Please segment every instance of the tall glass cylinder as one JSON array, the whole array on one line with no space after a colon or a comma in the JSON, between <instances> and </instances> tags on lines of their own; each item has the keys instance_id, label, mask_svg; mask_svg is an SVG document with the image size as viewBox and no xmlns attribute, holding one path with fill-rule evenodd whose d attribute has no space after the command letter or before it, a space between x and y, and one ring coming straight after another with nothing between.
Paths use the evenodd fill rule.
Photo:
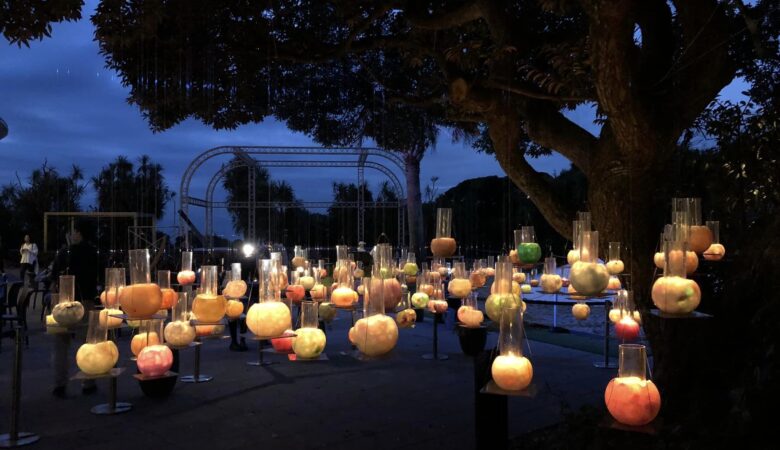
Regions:
<instances>
[{"instance_id":1,"label":"tall glass cylinder","mask_svg":"<svg viewBox=\"0 0 780 450\"><path fill-rule=\"evenodd\" d=\"M162 308L162 293L158 285L151 283L149 260L149 252L145 249L129 250L129 265L131 285L122 290L120 297L120 304L122 309L128 317L135 319L149 318Z\"/></svg>"},{"instance_id":2,"label":"tall glass cylinder","mask_svg":"<svg viewBox=\"0 0 780 450\"><path fill-rule=\"evenodd\" d=\"M194 283L196 279L196 275L193 269L193 251L182 251L181 264L181 269L177 275L177 281L180 285L185 286L190 285Z\"/></svg>"},{"instance_id":3,"label":"tall glass cylinder","mask_svg":"<svg viewBox=\"0 0 780 450\"><path fill-rule=\"evenodd\" d=\"M298 358L307 359L311 359L318 358L324 349L326 344L326 337L323 331L318 328L319 323L318 314L319 305L315 302L309 301L304 301L301 305L301 326L296 332L296 336L293 340L293 350Z\"/></svg>"},{"instance_id":4,"label":"tall glass cylinder","mask_svg":"<svg viewBox=\"0 0 780 450\"><path fill-rule=\"evenodd\" d=\"M620 344L619 349L619 371L618 376L610 381L605 391L605 403L610 413L618 422L632 426L641 426L650 423L657 415L660 410L661 402L660 393L652 381L646 379L646 353L645 346L636 344Z\"/></svg>"},{"instance_id":5,"label":"tall glass cylinder","mask_svg":"<svg viewBox=\"0 0 780 450\"><path fill-rule=\"evenodd\" d=\"M451 228L452 224L452 208L437 208L436 235L431 242L431 251L434 256L446 258L454 255L457 248L456 240L452 238Z\"/></svg>"},{"instance_id":6,"label":"tall glass cylinder","mask_svg":"<svg viewBox=\"0 0 780 450\"><path fill-rule=\"evenodd\" d=\"M402 289L400 283L394 274L393 247L389 244L376 244L375 254L372 277L381 279L383 283L382 298L384 302L384 311L393 311L402 299Z\"/></svg>"},{"instance_id":7,"label":"tall glass cylinder","mask_svg":"<svg viewBox=\"0 0 780 450\"><path fill-rule=\"evenodd\" d=\"M247 313L246 322L250 330L257 336L263 338L279 337L292 328L291 312L289 306L280 301L281 297L281 280L280 276L282 269L280 261L269 260L258 260L258 276L260 283L259 302L251 306Z\"/></svg>"},{"instance_id":8,"label":"tall glass cylinder","mask_svg":"<svg viewBox=\"0 0 780 450\"><path fill-rule=\"evenodd\" d=\"M500 322L502 311L507 308L520 308L524 311L524 305L522 301L520 287L518 283L513 280L514 270L512 263L508 260L504 260L496 263L495 272L495 278L491 289L491 293L485 301L485 309L489 318L495 322Z\"/></svg>"},{"instance_id":9,"label":"tall glass cylinder","mask_svg":"<svg viewBox=\"0 0 780 450\"><path fill-rule=\"evenodd\" d=\"M75 276L71 275L63 275L59 277L59 296L58 303L52 308L52 318L57 324L63 327L70 327L75 325L84 317L84 308L82 304L75 299Z\"/></svg>"},{"instance_id":10,"label":"tall glass cylinder","mask_svg":"<svg viewBox=\"0 0 780 450\"><path fill-rule=\"evenodd\" d=\"M310 291L313 287L315 283L315 281L309 261L304 261L303 272L300 272L300 276L298 280L300 284L306 291ZM301 268L299 266L298 270L299 272Z\"/></svg>"},{"instance_id":11,"label":"tall glass cylinder","mask_svg":"<svg viewBox=\"0 0 780 450\"><path fill-rule=\"evenodd\" d=\"M346 259L338 260L334 272L334 279L333 281L335 285L331 294L331 303L338 307L350 307L357 302L358 298L357 292L353 289L354 283L351 267L351 262Z\"/></svg>"},{"instance_id":12,"label":"tall glass cylinder","mask_svg":"<svg viewBox=\"0 0 780 450\"><path fill-rule=\"evenodd\" d=\"M469 281L470 281L472 290L478 289L484 286L487 280L487 276L485 272L482 260L474 260L472 270L469 274Z\"/></svg>"},{"instance_id":13,"label":"tall glass cylinder","mask_svg":"<svg viewBox=\"0 0 780 450\"><path fill-rule=\"evenodd\" d=\"M529 360L523 356L523 322L521 309L515 306L514 308L506 308L502 310L500 321L499 348L500 355L493 361L491 372L494 382L503 390L517 391L525 389L530 385L533 375L533 369Z\"/></svg>"},{"instance_id":14,"label":"tall glass cylinder","mask_svg":"<svg viewBox=\"0 0 780 450\"><path fill-rule=\"evenodd\" d=\"M652 295L653 302L658 309L668 314L685 315L694 311L698 306L701 300L701 290L696 282L686 278L686 267L688 256L685 243L681 241L664 241L664 275L653 282Z\"/></svg>"},{"instance_id":15,"label":"tall glass cylinder","mask_svg":"<svg viewBox=\"0 0 780 450\"><path fill-rule=\"evenodd\" d=\"M241 262L231 263L230 278L222 292L224 296L231 299L237 299L243 297L247 290L247 284L242 278Z\"/></svg>"},{"instance_id":16,"label":"tall glass cylinder","mask_svg":"<svg viewBox=\"0 0 780 450\"><path fill-rule=\"evenodd\" d=\"M624 301L620 305L620 317L615 323L615 333L618 339L624 342L636 340L639 336L640 328L638 317L638 315L635 315L633 300L633 294L631 291L621 290L617 292L622 295Z\"/></svg>"},{"instance_id":17,"label":"tall glass cylinder","mask_svg":"<svg viewBox=\"0 0 780 450\"><path fill-rule=\"evenodd\" d=\"M536 241L534 226L523 226L520 230L520 241L517 247L517 253L518 259L521 264L533 264L539 261L541 257L541 248Z\"/></svg>"},{"instance_id":18,"label":"tall glass cylinder","mask_svg":"<svg viewBox=\"0 0 780 450\"><path fill-rule=\"evenodd\" d=\"M364 313L362 318L356 321L349 333L349 338L358 348L364 354L371 357L380 356L389 352L395 347L398 337L398 327L394 320L384 314L385 302L384 297L388 294L384 291L386 287L385 281L380 275L362 279L365 287L364 304Z\"/></svg>"},{"instance_id":19,"label":"tall glass cylinder","mask_svg":"<svg viewBox=\"0 0 780 450\"><path fill-rule=\"evenodd\" d=\"M712 242L708 249L703 253L704 259L711 261L717 261L722 259L725 254L725 247L720 242L719 225L719 221L707 221L706 225L709 229L712 235Z\"/></svg>"},{"instance_id":20,"label":"tall glass cylinder","mask_svg":"<svg viewBox=\"0 0 780 450\"><path fill-rule=\"evenodd\" d=\"M319 260L318 266L311 269L312 274L314 282L314 284L310 290L310 295L311 299L318 302L322 302L327 300L327 289L323 283L322 285L322 280L327 274L324 268L324 260Z\"/></svg>"},{"instance_id":21,"label":"tall glass cylinder","mask_svg":"<svg viewBox=\"0 0 780 450\"><path fill-rule=\"evenodd\" d=\"M294 254L293 258L291 262L292 262L293 267L298 268L304 267L304 265L307 259L307 253L305 249L299 245L294 246Z\"/></svg>"},{"instance_id":22,"label":"tall glass cylinder","mask_svg":"<svg viewBox=\"0 0 780 450\"><path fill-rule=\"evenodd\" d=\"M172 310L172 320L164 327L164 336L166 341L171 345L177 347L183 347L189 345L196 337L196 331L190 322L190 316L187 292L178 293L178 299Z\"/></svg>"},{"instance_id":23,"label":"tall glass cylinder","mask_svg":"<svg viewBox=\"0 0 780 450\"><path fill-rule=\"evenodd\" d=\"M543 292L548 293L555 293L559 291L563 284L561 276L558 273L555 257L546 257L544 263L544 272L540 278L540 286Z\"/></svg>"},{"instance_id":24,"label":"tall glass cylinder","mask_svg":"<svg viewBox=\"0 0 780 450\"><path fill-rule=\"evenodd\" d=\"M457 312L457 317L463 326L470 328L475 328L480 327L484 319L483 313L479 309L476 296L472 295L462 300L462 303Z\"/></svg>"},{"instance_id":25,"label":"tall glass cylinder","mask_svg":"<svg viewBox=\"0 0 780 450\"><path fill-rule=\"evenodd\" d=\"M157 283L160 288L162 296L162 300L161 309L167 310L172 308L178 297L176 292L171 288L170 274L170 270L159 270L157 273Z\"/></svg>"},{"instance_id":26,"label":"tall glass cylinder","mask_svg":"<svg viewBox=\"0 0 780 450\"><path fill-rule=\"evenodd\" d=\"M304 276L304 273L296 270L291 273L291 281L285 290L285 295L287 299L294 304L299 304L305 297L305 289L300 279Z\"/></svg>"},{"instance_id":27,"label":"tall glass cylinder","mask_svg":"<svg viewBox=\"0 0 780 450\"><path fill-rule=\"evenodd\" d=\"M579 243L580 256L579 260L571 266L570 275L570 279L571 285L578 294L585 296L591 296L596 295L604 291L607 287L609 283L609 274L605 266L598 262L598 231L583 231L580 236L580 245Z\"/></svg>"},{"instance_id":28,"label":"tall glass cylinder","mask_svg":"<svg viewBox=\"0 0 780 450\"><path fill-rule=\"evenodd\" d=\"M336 245L336 260L348 260L349 258L349 247L346 245Z\"/></svg>"},{"instance_id":29,"label":"tall glass cylinder","mask_svg":"<svg viewBox=\"0 0 780 450\"><path fill-rule=\"evenodd\" d=\"M608 253L608 260L606 264L606 268L610 275L617 275L623 272L625 268L623 262L621 258L621 246L620 242L609 242Z\"/></svg>"},{"instance_id":30,"label":"tall glass cylinder","mask_svg":"<svg viewBox=\"0 0 780 450\"><path fill-rule=\"evenodd\" d=\"M115 343L107 339L107 328L101 324L100 311L90 311L89 318L87 336L86 342L79 347L76 356L76 361L77 365L82 372L88 375L99 375L109 372L115 365L118 360L119 353Z\"/></svg>"},{"instance_id":31,"label":"tall glass cylinder","mask_svg":"<svg viewBox=\"0 0 780 450\"><path fill-rule=\"evenodd\" d=\"M106 308L119 308L119 293L126 286L125 269L123 268L105 268L105 276L104 291L101 293L100 298L102 305Z\"/></svg>"},{"instance_id":32,"label":"tall glass cylinder","mask_svg":"<svg viewBox=\"0 0 780 450\"><path fill-rule=\"evenodd\" d=\"M218 270L217 266L211 265L201 267L201 286L199 292L193 301L192 308L192 312L199 322L207 324L216 323L221 321L225 314L226 304L226 300L224 296L218 294Z\"/></svg>"},{"instance_id":33,"label":"tall glass cylinder","mask_svg":"<svg viewBox=\"0 0 780 450\"><path fill-rule=\"evenodd\" d=\"M454 263L452 278L448 285L448 291L450 296L463 299L469 296L471 292L472 285L469 279L469 273L466 269L465 262L459 261Z\"/></svg>"}]
</instances>

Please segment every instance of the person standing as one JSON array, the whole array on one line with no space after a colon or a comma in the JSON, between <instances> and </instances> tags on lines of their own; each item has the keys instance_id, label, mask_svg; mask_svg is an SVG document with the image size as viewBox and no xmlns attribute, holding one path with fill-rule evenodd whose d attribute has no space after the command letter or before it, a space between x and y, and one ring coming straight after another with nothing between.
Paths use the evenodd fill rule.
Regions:
<instances>
[{"instance_id":1,"label":"person standing","mask_svg":"<svg viewBox=\"0 0 780 450\"><path fill-rule=\"evenodd\" d=\"M28 272L33 273L35 272L35 264L37 260L38 250L37 245L31 241L30 235L26 234L24 237L24 241L19 251L21 256L20 265L20 277L23 285L27 286L27 280L26 276Z\"/></svg>"},{"instance_id":2,"label":"person standing","mask_svg":"<svg viewBox=\"0 0 780 450\"><path fill-rule=\"evenodd\" d=\"M81 344L86 338L88 312L93 309L96 303L98 275L99 270L97 249L88 242L88 229L85 223L78 223L68 237L69 246L58 254L53 265L51 276L53 280L58 280L61 274L75 275L75 298L83 304L85 313L82 323L75 327L74 333L76 342ZM70 333L57 335L52 354L52 363L54 371L54 388L52 392L55 397L65 398L66 393L66 386L68 381L69 365L72 359L68 354L72 339ZM96 390L94 380L83 380L82 385L82 393L89 394Z\"/></svg>"}]
</instances>

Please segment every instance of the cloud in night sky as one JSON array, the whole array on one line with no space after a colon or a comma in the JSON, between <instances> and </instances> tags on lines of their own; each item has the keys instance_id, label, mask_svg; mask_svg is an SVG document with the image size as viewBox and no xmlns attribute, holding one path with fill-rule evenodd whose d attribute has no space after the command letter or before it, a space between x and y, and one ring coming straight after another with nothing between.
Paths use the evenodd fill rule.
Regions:
<instances>
[{"instance_id":1,"label":"cloud in night sky","mask_svg":"<svg viewBox=\"0 0 780 450\"><path fill-rule=\"evenodd\" d=\"M152 134L137 108L126 103L128 89L123 87L115 73L104 68L104 62L93 39L94 29L89 21L97 2L87 0L82 21L54 25L52 38L20 48L0 40L0 115L9 125L10 133L0 144L0 182L5 183L15 180L17 175L23 179L45 160L62 172L67 172L72 164L78 164L89 178L119 154L135 159L146 153L165 167L164 173L171 188L178 193L181 177L187 165L196 154L218 145L261 145L302 146L317 145L305 135L288 130L284 124L274 120L241 127L232 131L216 131L194 120L188 120L165 132ZM436 147L422 160L421 181L424 186L434 176L438 176L440 192L468 178L504 174L492 156L479 154L465 144L453 143L450 135L443 130ZM305 200L331 200L331 181L356 181L355 169L271 169L272 178L287 180L294 188L297 196ZM569 163L558 155L531 160L536 169L552 173L568 168ZM192 183L191 194L202 198L206 183L222 161L204 166ZM593 108L585 106L568 115L595 134L599 130L593 123ZM227 214L222 212L215 215L217 232L230 236L232 232ZM367 170L367 180L373 188L384 179ZM174 216L172 204L160 225L173 225ZM85 200L85 207L92 204L95 194L91 191ZM202 224L202 214L192 213L195 224ZM727 88L739 91L741 86Z\"/></svg>"}]
</instances>

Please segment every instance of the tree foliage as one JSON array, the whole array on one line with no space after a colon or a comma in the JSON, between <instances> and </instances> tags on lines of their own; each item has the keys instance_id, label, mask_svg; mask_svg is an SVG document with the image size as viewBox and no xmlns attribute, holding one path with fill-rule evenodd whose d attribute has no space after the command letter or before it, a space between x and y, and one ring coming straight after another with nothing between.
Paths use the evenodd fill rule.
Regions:
<instances>
[{"instance_id":1,"label":"tree foliage","mask_svg":"<svg viewBox=\"0 0 780 450\"><path fill-rule=\"evenodd\" d=\"M68 212L81 210L80 204L85 188L83 181L84 177L81 169L74 165L68 174L62 176L59 171L44 162L40 168L33 170L25 182L10 183L3 186L0 198L0 210L6 211L5 215L8 221L3 221L2 227L6 238L3 245L13 248L20 244L24 234L30 234L32 239L42 248L43 238L43 224L45 212ZM50 235L61 234L54 223L50 223Z\"/></svg>"},{"instance_id":2,"label":"tree foliage","mask_svg":"<svg viewBox=\"0 0 780 450\"><path fill-rule=\"evenodd\" d=\"M30 41L38 40L51 36L52 23L79 20L84 2L79 0L3 0L0 3L0 33L12 44L29 46Z\"/></svg>"},{"instance_id":3,"label":"tree foliage","mask_svg":"<svg viewBox=\"0 0 780 450\"><path fill-rule=\"evenodd\" d=\"M148 155L144 155L138 158L137 166L124 156L118 156L115 160L104 166L96 176L92 177L92 183L97 193L97 207L98 211L117 212L129 211L150 214L157 219L162 218L166 206L174 194L169 188L165 180L162 165L154 163Z\"/></svg>"}]
</instances>

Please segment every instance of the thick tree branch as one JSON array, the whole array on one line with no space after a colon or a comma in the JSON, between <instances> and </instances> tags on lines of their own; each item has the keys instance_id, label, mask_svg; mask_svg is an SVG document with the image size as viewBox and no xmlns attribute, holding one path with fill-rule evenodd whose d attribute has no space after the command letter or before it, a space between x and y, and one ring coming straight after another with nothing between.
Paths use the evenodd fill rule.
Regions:
<instances>
[{"instance_id":1,"label":"thick tree branch","mask_svg":"<svg viewBox=\"0 0 780 450\"><path fill-rule=\"evenodd\" d=\"M526 132L531 139L543 146L555 150L567 158L585 174L590 175L590 159L597 144L597 138L589 132L567 118L554 107L537 102L533 102L529 107L530 111L525 117L526 127Z\"/></svg>"},{"instance_id":2,"label":"thick tree branch","mask_svg":"<svg viewBox=\"0 0 780 450\"><path fill-rule=\"evenodd\" d=\"M493 146L497 160L510 179L521 189L538 208L547 221L563 236L571 236L571 214L563 208L561 203L554 198L550 184L544 175L534 170L526 160L524 155L517 150L521 135L521 130L517 121L511 111L502 110L490 115L487 120L488 130Z\"/></svg>"},{"instance_id":3,"label":"thick tree branch","mask_svg":"<svg viewBox=\"0 0 780 450\"><path fill-rule=\"evenodd\" d=\"M548 100L558 102L580 102L594 100L585 97L567 96L559 96L519 86L508 85L498 81L492 80L483 83L487 87L494 88L533 99Z\"/></svg>"}]
</instances>

